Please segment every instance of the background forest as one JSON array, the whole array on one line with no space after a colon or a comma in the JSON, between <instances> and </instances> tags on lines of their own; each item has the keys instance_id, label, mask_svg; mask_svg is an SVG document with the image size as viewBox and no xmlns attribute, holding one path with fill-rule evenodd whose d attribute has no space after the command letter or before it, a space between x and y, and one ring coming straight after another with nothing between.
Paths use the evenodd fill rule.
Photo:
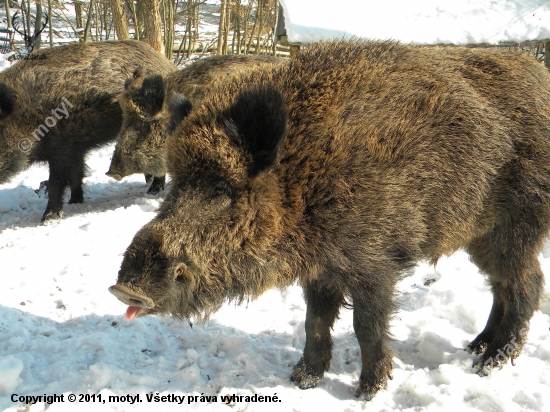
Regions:
<instances>
[{"instance_id":1,"label":"background forest","mask_svg":"<svg viewBox=\"0 0 550 412\"><path fill-rule=\"evenodd\" d=\"M179 64L194 54L248 54L253 53L276 54L276 46L272 38L277 18L278 0L89 0L84 1L32 0L2 0L5 15L0 33L4 40L3 48L11 50L30 46L39 47L45 43L51 45L73 41L81 42L130 39L143 40Z\"/></svg>"}]
</instances>

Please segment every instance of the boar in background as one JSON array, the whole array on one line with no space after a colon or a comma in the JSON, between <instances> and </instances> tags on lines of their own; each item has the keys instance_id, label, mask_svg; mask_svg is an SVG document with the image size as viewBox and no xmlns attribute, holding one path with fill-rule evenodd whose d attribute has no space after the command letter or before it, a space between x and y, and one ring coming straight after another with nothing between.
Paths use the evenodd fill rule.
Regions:
<instances>
[{"instance_id":1,"label":"boar in background","mask_svg":"<svg viewBox=\"0 0 550 412\"><path fill-rule=\"evenodd\" d=\"M112 41L93 43L76 43L33 52L32 59L19 61L8 69L0 73L0 184L5 183L34 162L47 162L49 166L48 203L42 221L62 217L63 193L68 185L72 191L69 203L83 203L82 181L85 169L84 158L88 152L114 140L119 132L122 122L122 113L117 99L124 89L124 83L139 67L145 73L158 73L167 74L177 69L168 59L145 43L136 41Z\"/></svg>"},{"instance_id":2,"label":"boar in background","mask_svg":"<svg viewBox=\"0 0 550 412\"><path fill-rule=\"evenodd\" d=\"M106 174L117 180L134 173L143 173L154 177L147 193L156 194L164 190L166 169L165 151L166 140L173 127L170 123L171 114L169 101L174 101L173 108L178 112L173 114L179 121L190 113L192 107L198 107L208 91L226 76L266 64L279 64L285 60L270 56L254 55L224 55L207 57L192 63L183 69L169 74L163 77L159 75L146 77L142 74L136 74L135 78L127 83L119 101L123 112L123 123L109 170Z\"/></svg>"},{"instance_id":3,"label":"boar in background","mask_svg":"<svg viewBox=\"0 0 550 412\"><path fill-rule=\"evenodd\" d=\"M537 258L550 227L550 74L538 61L519 53L461 48L417 47L390 42L341 41L313 46L284 65L261 68L220 84L176 129L168 141L168 169L174 184L155 218L137 233L124 255L117 281L109 290L128 306L127 318L155 314L204 319L227 302L255 298L268 289L300 282L307 304L305 349L290 378L303 389L316 386L330 366L332 343L330 329L346 301L353 303L353 324L361 352L362 367L357 393L369 398L387 384L392 370L392 351L389 344L389 322L394 309L395 283L420 260L435 261L463 247L490 282L494 303L485 328L467 347L481 356L477 363L486 371L500 366L499 353L513 340L515 349L504 354L512 360L518 356L525 339L525 325L538 307L545 280Z\"/></svg>"}]
</instances>

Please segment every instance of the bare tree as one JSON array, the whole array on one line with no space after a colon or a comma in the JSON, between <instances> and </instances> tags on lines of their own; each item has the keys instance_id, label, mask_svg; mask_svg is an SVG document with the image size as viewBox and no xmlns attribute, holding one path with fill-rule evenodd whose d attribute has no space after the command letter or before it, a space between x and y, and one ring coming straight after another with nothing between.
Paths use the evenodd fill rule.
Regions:
<instances>
[{"instance_id":1,"label":"bare tree","mask_svg":"<svg viewBox=\"0 0 550 412\"><path fill-rule=\"evenodd\" d=\"M49 45L53 46L55 38L66 38L66 30L73 31L68 35L84 42L107 40L112 38L123 39L133 38L145 41L177 62L197 52L204 53L216 52L220 54L271 53L275 46L270 35L278 0L220 0L220 16L218 37L204 41L199 40L199 26L203 17L198 11L207 0L10 0L4 0L7 12L16 8L19 14L18 29L29 35L34 32L39 33L42 22L41 15L45 15L48 21L66 25L64 29L56 29L49 24ZM175 26L185 27L184 33L176 33ZM173 57L174 41L179 42L179 48ZM11 18L8 22L8 27L12 25ZM35 41L40 45L40 38Z\"/></svg>"},{"instance_id":2,"label":"bare tree","mask_svg":"<svg viewBox=\"0 0 550 412\"><path fill-rule=\"evenodd\" d=\"M10 4L10 0L5 0L5 8L7 20L7 26L8 28L12 28L12 25L10 17L11 15Z\"/></svg>"},{"instance_id":3,"label":"bare tree","mask_svg":"<svg viewBox=\"0 0 550 412\"><path fill-rule=\"evenodd\" d=\"M83 42L87 42L88 38L88 34L90 31L90 27L92 19L95 0L90 0L90 1L88 9L88 13L87 20L84 32L83 41Z\"/></svg>"},{"instance_id":4,"label":"bare tree","mask_svg":"<svg viewBox=\"0 0 550 412\"><path fill-rule=\"evenodd\" d=\"M174 5L173 0L163 0L163 11L162 18L163 16L164 38L165 53L168 59L172 59L174 40L174 16L175 18L174 9Z\"/></svg>"},{"instance_id":5,"label":"bare tree","mask_svg":"<svg viewBox=\"0 0 550 412\"><path fill-rule=\"evenodd\" d=\"M48 0L48 21L51 23L47 26L49 26L49 43L50 47L53 47L53 33L52 16L53 18L52 11L52 0Z\"/></svg>"},{"instance_id":6,"label":"bare tree","mask_svg":"<svg viewBox=\"0 0 550 412\"><path fill-rule=\"evenodd\" d=\"M126 14L121 0L110 0L113 21L116 35L118 40L124 40L129 39L129 31L128 27Z\"/></svg>"},{"instance_id":7,"label":"bare tree","mask_svg":"<svg viewBox=\"0 0 550 412\"><path fill-rule=\"evenodd\" d=\"M74 2L74 5L76 17L76 28L84 28L82 12L82 6L83 2L79 0Z\"/></svg>"},{"instance_id":8,"label":"bare tree","mask_svg":"<svg viewBox=\"0 0 550 412\"><path fill-rule=\"evenodd\" d=\"M41 33L44 28L44 27L40 28L42 21L43 13L41 0L35 0L36 8L35 29L36 36L35 39L33 48L39 49L41 45Z\"/></svg>"},{"instance_id":9,"label":"bare tree","mask_svg":"<svg viewBox=\"0 0 550 412\"><path fill-rule=\"evenodd\" d=\"M160 8L161 0L142 0L143 9L147 11L143 13L143 18L146 36L145 37L145 41L158 51L164 54L164 46L162 36L162 25L160 13Z\"/></svg>"},{"instance_id":10,"label":"bare tree","mask_svg":"<svg viewBox=\"0 0 550 412\"><path fill-rule=\"evenodd\" d=\"M227 29L227 19L229 0L221 0L220 13L219 29L217 51L218 55L224 54L224 40L226 38L225 34Z\"/></svg>"}]
</instances>

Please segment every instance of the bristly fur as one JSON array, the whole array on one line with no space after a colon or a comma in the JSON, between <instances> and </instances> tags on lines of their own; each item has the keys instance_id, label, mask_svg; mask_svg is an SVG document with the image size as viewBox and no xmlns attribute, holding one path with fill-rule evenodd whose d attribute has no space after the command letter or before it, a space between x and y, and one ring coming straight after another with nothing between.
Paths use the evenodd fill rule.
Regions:
<instances>
[{"instance_id":1,"label":"bristly fur","mask_svg":"<svg viewBox=\"0 0 550 412\"><path fill-rule=\"evenodd\" d=\"M122 177L135 173L153 174L154 178L148 193L158 193L157 180L163 179L166 172L165 155L165 144L167 137L184 118L191 112L192 108L199 107L207 92L217 84L223 82L225 77L263 65L274 64L281 64L284 60L269 56L238 56L229 55L207 57L191 64L181 70L169 73L161 73L164 77L146 77L141 73L136 73L133 80L129 81L120 99L124 120L118 139L111 165L108 173ZM171 105L172 100L175 104Z\"/></svg>"},{"instance_id":2,"label":"bristly fur","mask_svg":"<svg viewBox=\"0 0 550 412\"><path fill-rule=\"evenodd\" d=\"M175 129L179 125L183 119L189 115L192 109L192 104L184 95L179 93L175 93L170 101L169 105L170 119L169 125L167 126L166 133L171 134Z\"/></svg>"},{"instance_id":3,"label":"bristly fur","mask_svg":"<svg viewBox=\"0 0 550 412\"><path fill-rule=\"evenodd\" d=\"M85 154L92 150L114 140L122 125L122 114L117 99L124 89L124 81L139 67L143 74L166 73L177 69L168 59L143 42L133 41L114 41L93 43L75 43L58 47L33 51L36 59L22 60L0 73L0 184L6 182L25 167L37 162L48 162L50 172L48 184L48 204L42 220L58 218L62 213L64 191L68 186L71 190L70 203L83 203L82 184ZM36 133L38 127L43 127L48 117L56 120L55 126L41 129L42 136ZM55 115L51 111L64 108L64 113Z\"/></svg>"},{"instance_id":4,"label":"bristly fur","mask_svg":"<svg viewBox=\"0 0 550 412\"><path fill-rule=\"evenodd\" d=\"M137 233L124 258L117 283L139 283L144 296L158 304L150 313L169 313L181 317L208 315L228 300L254 299L268 289L300 282L307 304L305 353L291 375L301 388L316 386L330 366L332 342L330 330L347 298L353 302L354 328L361 349L362 369L357 393L371 396L384 387L392 369L392 352L388 342L396 281L420 260L434 261L463 247L492 284L493 306L486 328L468 347L483 352L480 363L488 363L514 337L519 348L524 342L524 327L539 305L544 279L537 257L550 228L550 76L540 63L520 53L476 49L405 46L394 42L340 41L313 46L291 60L288 65L261 67L220 82L182 122L168 140L167 159L173 185L156 218ZM133 256L147 255L153 264L145 265ZM156 263L159 258L167 264L162 271Z\"/></svg>"}]
</instances>

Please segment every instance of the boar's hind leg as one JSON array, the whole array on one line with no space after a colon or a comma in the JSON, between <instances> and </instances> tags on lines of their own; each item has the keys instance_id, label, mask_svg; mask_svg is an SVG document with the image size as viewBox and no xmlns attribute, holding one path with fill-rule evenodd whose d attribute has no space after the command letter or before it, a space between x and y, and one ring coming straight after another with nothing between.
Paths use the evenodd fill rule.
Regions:
<instances>
[{"instance_id":1,"label":"boar's hind leg","mask_svg":"<svg viewBox=\"0 0 550 412\"><path fill-rule=\"evenodd\" d=\"M46 210L42 218L42 221L57 219L62 216L63 200L64 190L70 185L71 191L71 197L69 203L83 203L83 198L82 181L84 173L84 155L78 156L72 155L72 163L68 164L66 162L50 161L49 163L50 173L48 183L48 202Z\"/></svg>"},{"instance_id":2,"label":"boar's hind leg","mask_svg":"<svg viewBox=\"0 0 550 412\"><path fill-rule=\"evenodd\" d=\"M362 368L356 396L364 395L368 401L377 391L386 387L387 379L391 377L391 372L393 367L392 350L388 344L389 334L389 320L394 308L393 302L394 286L393 281L361 288L357 288L351 292L353 303L353 323L355 332L361 351Z\"/></svg>"},{"instance_id":3,"label":"boar's hind leg","mask_svg":"<svg viewBox=\"0 0 550 412\"><path fill-rule=\"evenodd\" d=\"M304 295L307 305L305 328L306 332L306 341L303 356L294 368L291 376L291 380L296 382L301 389L314 388L323 377L325 371L328 371L331 362L332 340L330 331L338 315L340 307L344 302L343 292L326 287L317 281L315 281L304 287Z\"/></svg>"},{"instance_id":4,"label":"boar's hind leg","mask_svg":"<svg viewBox=\"0 0 550 412\"><path fill-rule=\"evenodd\" d=\"M161 177L154 176L151 184L146 194L150 194L155 195L159 193L164 190L165 186L165 176L161 176Z\"/></svg>"},{"instance_id":5,"label":"boar's hind leg","mask_svg":"<svg viewBox=\"0 0 550 412\"><path fill-rule=\"evenodd\" d=\"M63 211L62 212L63 204L63 194L69 182L69 177L67 173L67 169L61 165L50 161L49 167L50 171L48 183L48 202L46 210L42 218L42 222L49 220L61 218Z\"/></svg>"},{"instance_id":6,"label":"boar's hind leg","mask_svg":"<svg viewBox=\"0 0 550 412\"><path fill-rule=\"evenodd\" d=\"M68 204L73 204L84 203L83 194L82 183L84 175L84 156L82 156L77 159L74 159L75 162L72 166L69 176L69 183L71 191L71 197Z\"/></svg>"},{"instance_id":7,"label":"boar's hind leg","mask_svg":"<svg viewBox=\"0 0 550 412\"><path fill-rule=\"evenodd\" d=\"M509 358L513 359L518 356L524 343L528 329L528 322L537 308L543 291L544 278L537 257L541 236L532 228L521 222L513 222L522 215L518 214L516 218L510 218L508 226L495 228L491 234L476 240L469 245L468 249L473 261L489 278L493 295L493 306L486 327L469 345L468 350L483 354L478 363L481 374L485 374L494 366L502 366Z\"/></svg>"}]
</instances>

